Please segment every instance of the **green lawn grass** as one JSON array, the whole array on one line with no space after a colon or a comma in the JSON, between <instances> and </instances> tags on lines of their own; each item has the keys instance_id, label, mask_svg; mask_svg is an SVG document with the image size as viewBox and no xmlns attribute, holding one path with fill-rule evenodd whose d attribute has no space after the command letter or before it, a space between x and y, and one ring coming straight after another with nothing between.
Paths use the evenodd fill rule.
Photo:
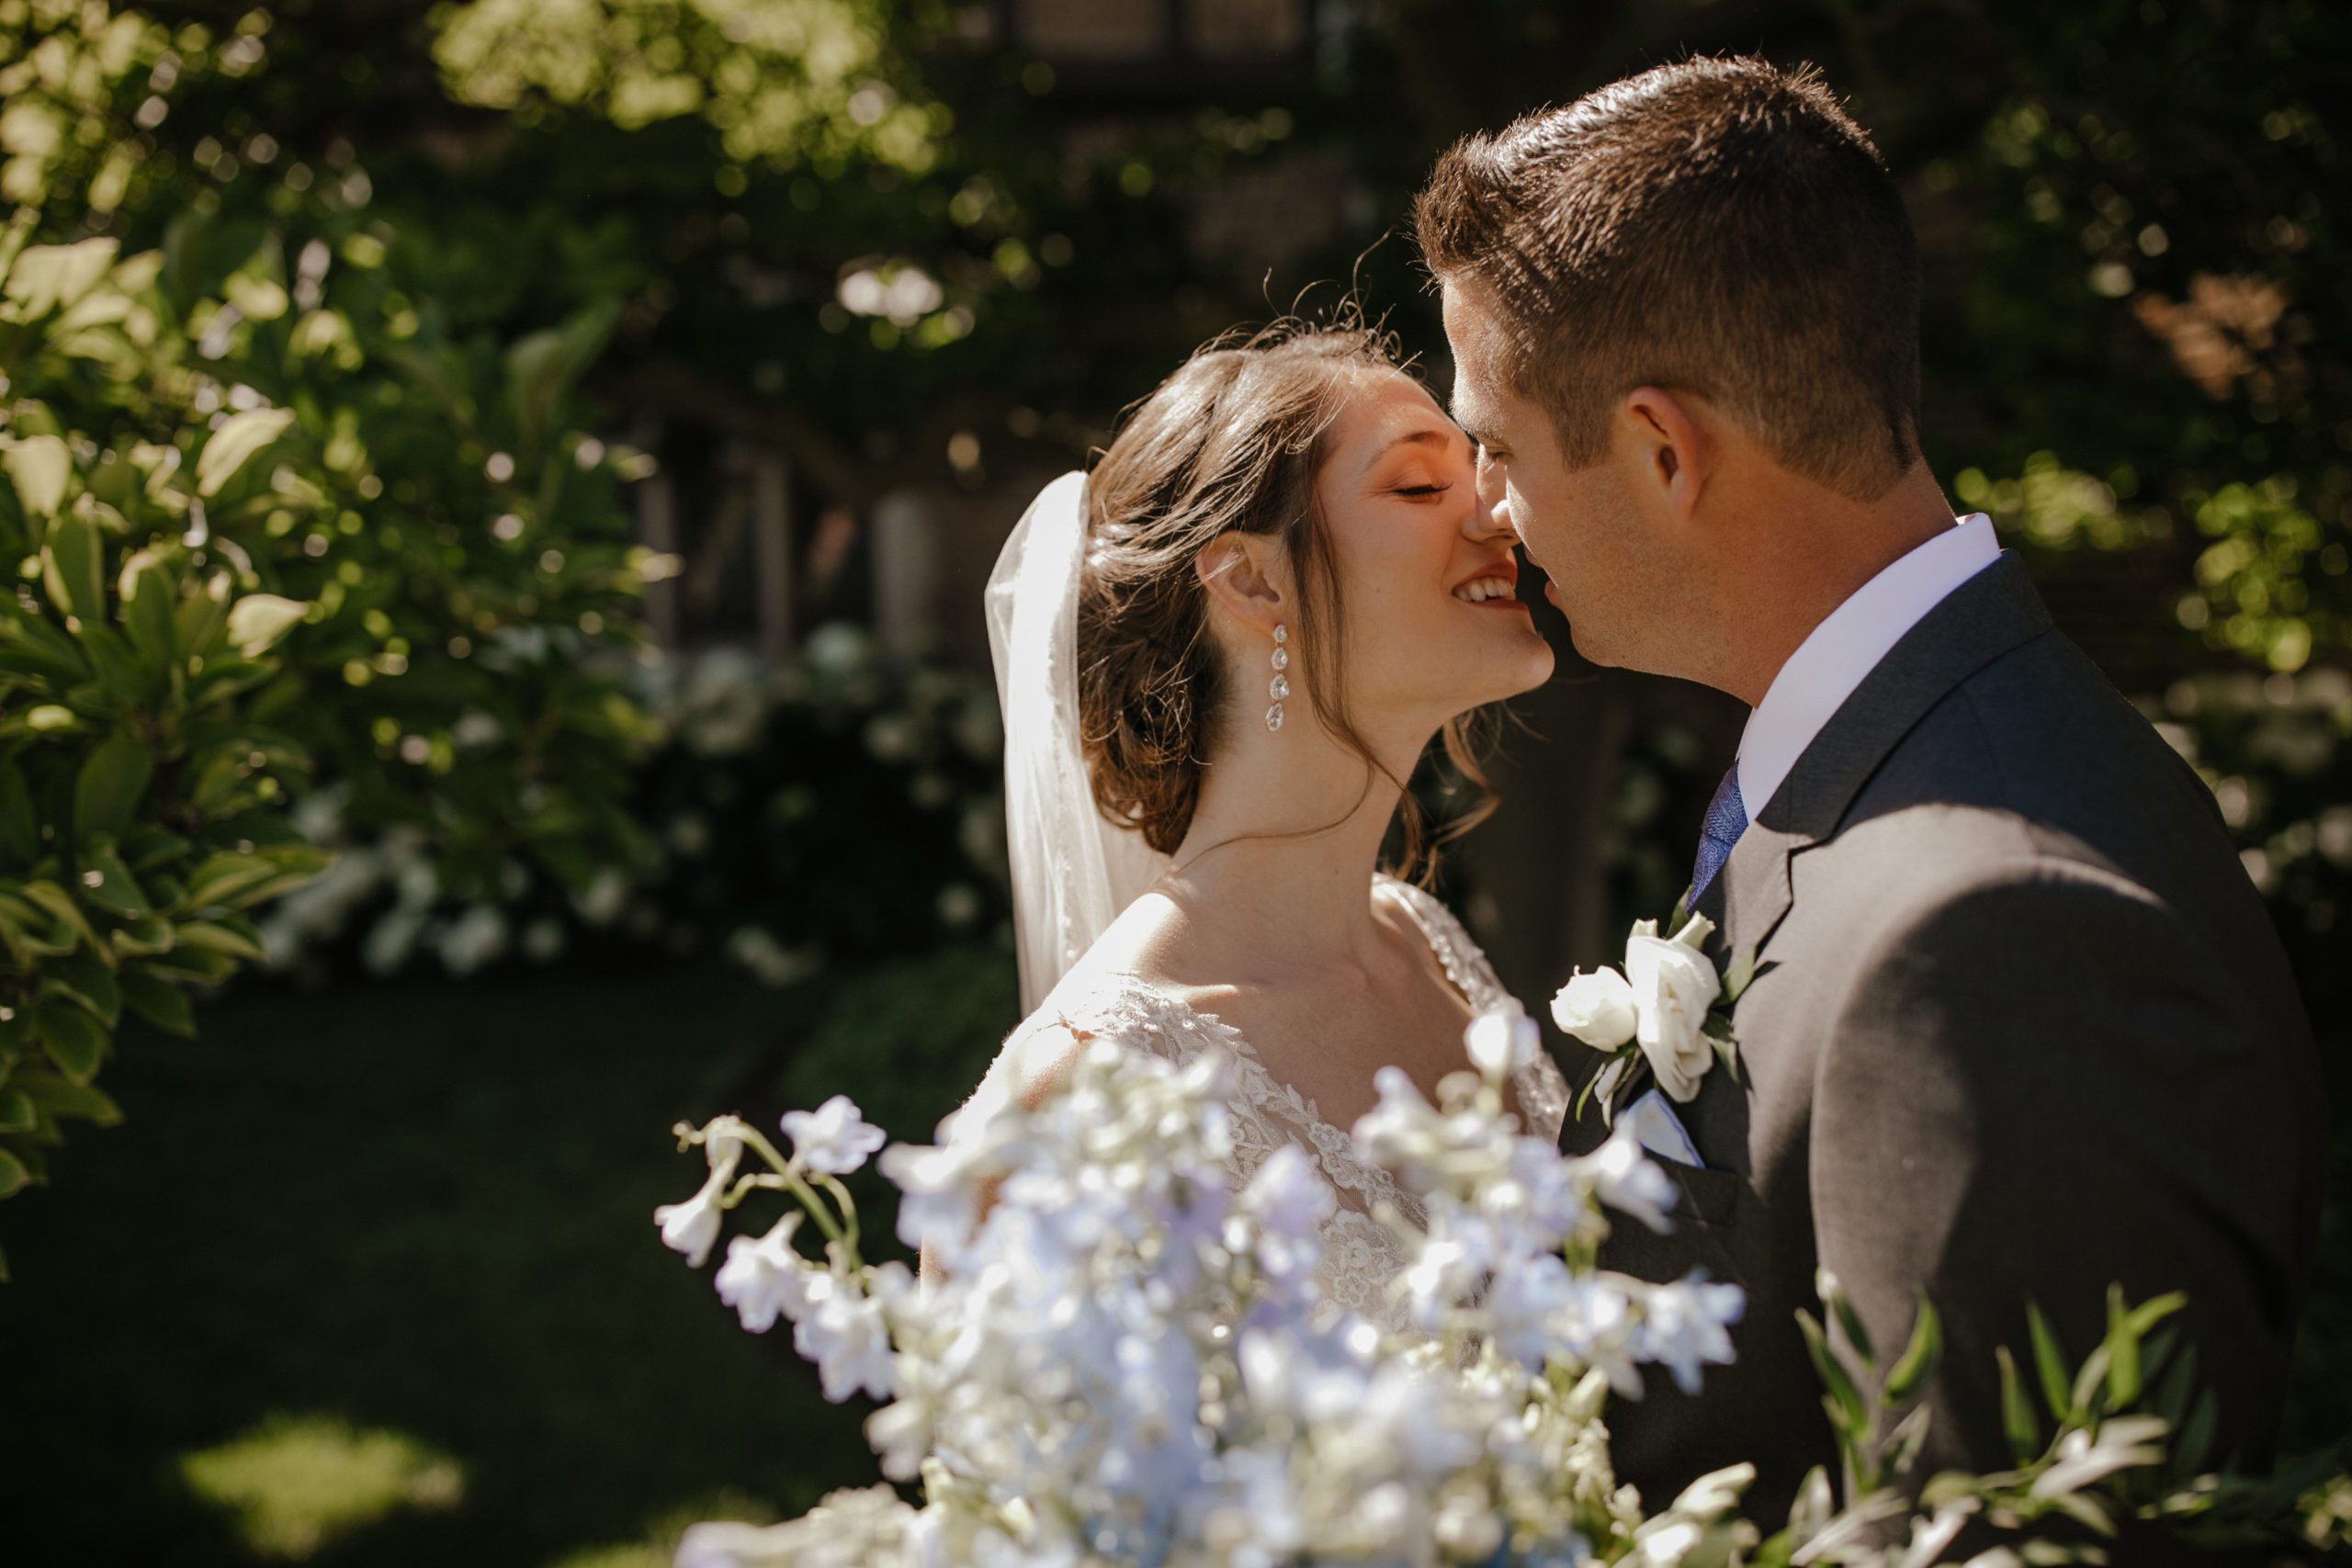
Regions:
<instances>
[{"instance_id":1,"label":"green lawn grass","mask_svg":"<svg viewBox=\"0 0 2352 1568\"><path fill-rule=\"evenodd\" d=\"M107 1081L128 1114L121 1128L75 1138L55 1165L55 1185L8 1204L4 1236L17 1281L0 1291L0 1560L10 1563L333 1564L623 1564L663 1561L662 1537L727 1503L797 1513L831 1486L876 1479L855 1407L827 1407L785 1338L745 1336L700 1274L659 1246L650 1210L693 1190L700 1161L676 1152L669 1126L763 1098L820 1023L806 995L768 991L727 967L697 965L341 986L311 995L251 990L210 1008L193 1043L130 1030Z\"/></svg>"}]
</instances>

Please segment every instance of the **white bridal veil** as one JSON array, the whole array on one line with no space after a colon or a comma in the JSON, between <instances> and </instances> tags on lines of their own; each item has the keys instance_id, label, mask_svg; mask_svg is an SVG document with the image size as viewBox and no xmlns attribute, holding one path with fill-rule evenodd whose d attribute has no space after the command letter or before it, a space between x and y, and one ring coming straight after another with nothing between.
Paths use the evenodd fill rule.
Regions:
<instances>
[{"instance_id":1,"label":"white bridal veil","mask_svg":"<svg viewBox=\"0 0 2352 1568\"><path fill-rule=\"evenodd\" d=\"M1169 858L1150 850L1137 831L1114 826L1096 808L1080 737L1075 639L1079 580L1086 546L1087 486L1084 473L1073 470L1050 482L1033 502L1002 547L984 594L1004 733L1005 799L1022 1010L1029 1013L1119 914L1164 868Z\"/></svg>"}]
</instances>

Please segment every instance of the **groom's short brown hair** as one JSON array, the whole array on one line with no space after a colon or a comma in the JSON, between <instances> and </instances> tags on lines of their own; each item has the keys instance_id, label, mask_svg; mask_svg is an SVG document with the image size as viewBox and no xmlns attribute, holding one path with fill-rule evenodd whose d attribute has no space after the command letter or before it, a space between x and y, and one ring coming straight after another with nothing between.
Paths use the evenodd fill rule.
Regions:
<instances>
[{"instance_id":1,"label":"groom's short brown hair","mask_svg":"<svg viewBox=\"0 0 2352 1568\"><path fill-rule=\"evenodd\" d=\"M1643 384L1689 388L1717 400L1791 467L1843 493L1870 498L1885 491L1918 456L1918 267L1914 237L1900 195L1877 150L1810 66L1786 73L1758 59L1700 57L1653 69L1453 146L1440 158L1414 209L1419 245L1437 277L1475 284L1504 327L1510 388L1549 413L1572 468L1599 460L1615 399Z\"/></svg>"}]
</instances>

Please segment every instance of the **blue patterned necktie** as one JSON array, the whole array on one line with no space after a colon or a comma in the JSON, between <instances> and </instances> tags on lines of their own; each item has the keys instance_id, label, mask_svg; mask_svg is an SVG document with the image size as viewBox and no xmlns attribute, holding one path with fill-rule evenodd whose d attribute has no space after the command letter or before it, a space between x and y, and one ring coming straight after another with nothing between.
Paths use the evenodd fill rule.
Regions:
<instances>
[{"instance_id":1,"label":"blue patterned necktie","mask_svg":"<svg viewBox=\"0 0 2352 1568\"><path fill-rule=\"evenodd\" d=\"M1690 897L1692 905L1722 867L1748 821L1738 783L1738 770L1736 762L1724 776L1707 808L1697 852Z\"/></svg>"}]
</instances>

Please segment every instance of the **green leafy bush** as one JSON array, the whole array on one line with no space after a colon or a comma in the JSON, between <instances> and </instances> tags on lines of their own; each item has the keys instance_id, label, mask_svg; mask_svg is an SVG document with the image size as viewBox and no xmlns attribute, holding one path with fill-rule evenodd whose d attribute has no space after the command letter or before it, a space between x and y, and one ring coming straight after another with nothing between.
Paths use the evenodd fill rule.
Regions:
<instances>
[{"instance_id":1,"label":"green leafy bush","mask_svg":"<svg viewBox=\"0 0 2352 1568\"><path fill-rule=\"evenodd\" d=\"M613 662L582 658L589 644L641 645L635 612L651 554L632 544L616 485L646 463L568 428L571 388L606 340L613 311L595 308L507 344L482 333L456 340L400 286L398 235L344 212L300 210L278 223L220 220L199 207L175 220L161 249L124 258L111 238L39 246L28 210L0 241L0 554L18 581L0 617L0 1194L40 1179L62 1119L117 1115L93 1081L126 1008L166 1031L193 1029L188 993L265 956L250 914L326 866L290 813L319 784L341 791L347 817L422 835L441 884L491 886L526 856L557 882L585 888L598 866L640 841L625 800L650 731Z\"/></svg>"},{"instance_id":2,"label":"green leafy bush","mask_svg":"<svg viewBox=\"0 0 2352 1568\"><path fill-rule=\"evenodd\" d=\"M264 952L245 912L313 874L325 862L285 820L284 803L311 774L308 750L256 715L255 691L281 667L277 647L310 606L266 591L189 525L283 425L260 410L181 429L164 442L71 427L50 404L18 396L0 426L0 554L24 580L0 604L0 1196L41 1178L62 1120L115 1121L116 1108L93 1083L126 1009L169 1032L192 1032L189 987L220 980ZM128 375L158 332L149 296L161 257L116 258L111 243L28 248L20 225L0 250L0 361L13 390L85 375Z\"/></svg>"}]
</instances>

